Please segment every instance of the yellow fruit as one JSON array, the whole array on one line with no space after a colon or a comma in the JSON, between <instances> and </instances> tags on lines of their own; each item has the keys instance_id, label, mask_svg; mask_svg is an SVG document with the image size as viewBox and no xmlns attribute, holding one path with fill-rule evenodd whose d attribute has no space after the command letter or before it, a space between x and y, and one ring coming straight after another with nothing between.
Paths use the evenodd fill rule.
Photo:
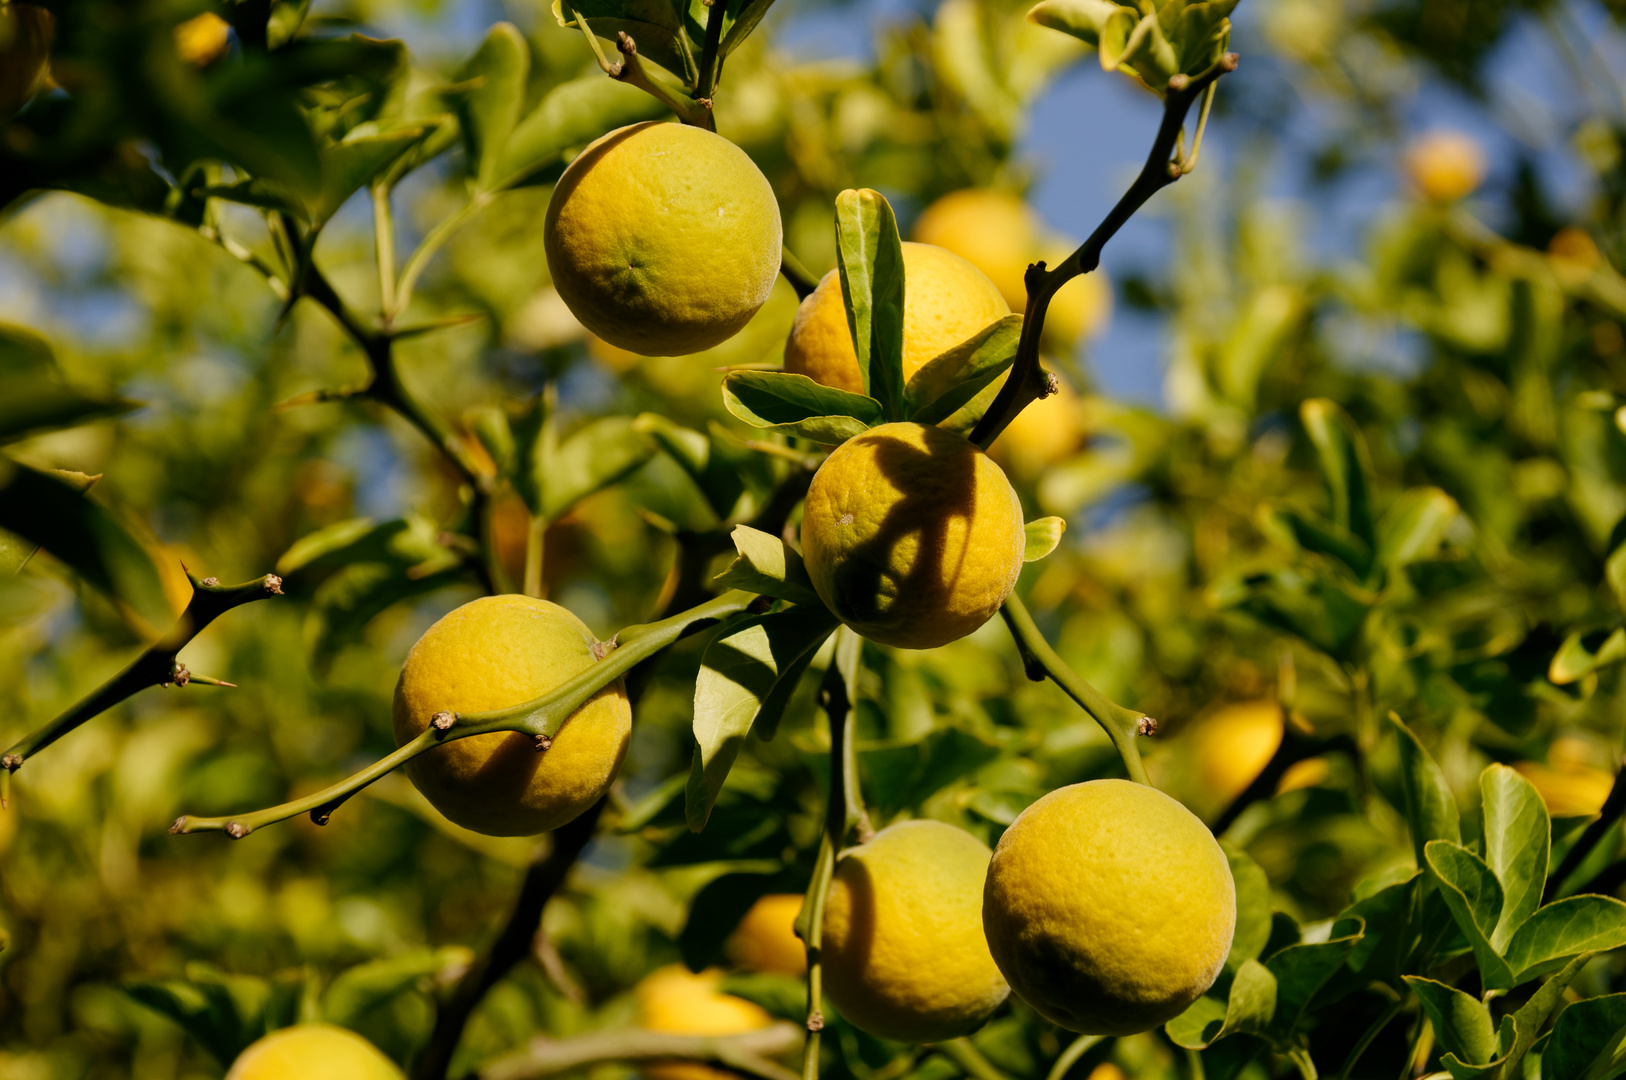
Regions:
<instances>
[{"instance_id":1,"label":"yellow fruit","mask_svg":"<svg viewBox=\"0 0 1626 1080\"><path fill-rule=\"evenodd\" d=\"M1276 752L1283 740L1284 718L1280 705L1272 699L1227 705L1199 721L1190 734L1185 751L1192 758L1206 798L1222 808L1235 800L1259 776Z\"/></svg>"},{"instance_id":2,"label":"yellow fruit","mask_svg":"<svg viewBox=\"0 0 1626 1080\"><path fill-rule=\"evenodd\" d=\"M910 1042L933 1042L965 1035L979 1028L1010 991L989 953L982 931L981 897L991 851L967 832L937 821L917 820L893 825L840 857L827 897L823 930L823 962L826 993L849 1022L878 1037Z\"/></svg>"},{"instance_id":3,"label":"yellow fruit","mask_svg":"<svg viewBox=\"0 0 1626 1080\"><path fill-rule=\"evenodd\" d=\"M794 924L800 912L804 898L799 894L771 894L759 898L748 911L729 940L728 951L731 958L740 967L757 972L801 976L806 970L805 944L795 935Z\"/></svg>"},{"instance_id":4,"label":"yellow fruit","mask_svg":"<svg viewBox=\"0 0 1626 1080\"><path fill-rule=\"evenodd\" d=\"M717 991L723 973L714 969L695 975L679 964L656 969L644 978L633 991L639 1005L639 1023L643 1028L654 1031L700 1035L731 1035L767 1027L772 1021L771 1016L755 1003ZM641 1071L652 1080L732 1080L733 1074L693 1062L644 1066Z\"/></svg>"},{"instance_id":5,"label":"yellow fruit","mask_svg":"<svg viewBox=\"0 0 1626 1080\"><path fill-rule=\"evenodd\" d=\"M1513 767L1535 787L1553 817L1592 816L1599 814L1615 780L1614 776L1602 770L1586 765L1546 765L1529 761L1514 762Z\"/></svg>"},{"instance_id":6,"label":"yellow fruit","mask_svg":"<svg viewBox=\"0 0 1626 1080\"><path fill-rule=\"evenodd\" d=\"M515 732L484 734L446 743L417 756L405 768L414 785L450 820L474 831L497 836L530 835L557 828L585 811L606 792L626 754L632 715L623 683L618 678L570 715L546 751L538 751L531 737ZM394 697L394 732L400 746L421 735L438 712L473 713L512 707L543 695L594 664L592 632L567 609L546 601L515 595L480 598L456 609L431 626L409 652Z\"/></svg>"},{"instance_id":7,"label":"yellow fruit","mask_svg":"<svg viewBox=\"0 0 1626 1080\"><path fill-rule=\"evenodd\" d=\"M1326 781L1330 775L1330 767L1327 757L1312 757L1295 762L1285 770L1278 783L1276 794L1280 795L1291 791L1317 787Z\"/></svg>"},{"instance_id":8,"label":"yellow fruit","mask_svg":"<svg viewBox=\"0 0 1626 1080\"><path fill-rule=\"evenodd\" d=\"M33 4L8 3L0 6L0 119L8 117L30 101L44 81L54 29L54 17L44 8Z\"/></svg>"},{"instance_id":9,"label":"yellow fruit","mask_svg":"<svg viewBox=\"0 0 1626 1080\"><path fill-rule=\"evenodd\" d=\"M1149 1030L1176 1016L1212 985L1230 950L1236 915L1234 884L1225 855L1207 828L1177 801L1151 787L1122 780L1096 780L1052 791L1025 810L1001 837L989 870L982 911L990 950L1015 993L1048 1020L1080 1033L1122 1036Z\"/></svg>"},{"instance_id":10,"label":"yellow fruit","mask_svg":"<svg viewBox=\"0 0 1626 1080\"><path fill-rule=\"evenodd\" d=\"M894 422L874 428L840 445L816 472L806 499L801 530L804 562L820 598L842 621L870 640L901 648L932 649L970 634L998 610L1012 590L1022 566L1025 538L1021 503L1003 472L973 443L940 427Z\"/></svg>"},{"instance_id":11,"label":"yellow fruit","mask_svg":"<svg viewBox=\"0 0 1626 1080\"><path fill-rule=\"evenodd\" d=\"M303 1024L271 1032L250 1046L235 1060L225 1080L403 1080L403 1072L367 1040L349 1030L326 1024Z\"/></svg>"},{"instance_id":12,"label":"yellow fruit","mask_svg":"<svg viewBox=\"0 0 1626 1080\"><path fill-rule=\"evenodd\" d=\"M1408 149L1405 158L1406 173L1414 187L1430 200L1438 202L1450 202L1463 198L1478 188L1484 177L1486 166L1483 150L1473 138L1459 131L1439 130L1424 134L1415 140Z\"/></svg>"},{"instance_id":13,"label":"yellow fruit","mask_svg":"<svg viewBox=\"0 0 1626 1080\"><path fill-rule=\"evenodd\" d=\"M998 463L1020 477L1034 477L1046 467L1068 456L1078 449L1085 435L1079 398L1067 383L1058 379L1058 391L1050 396L1030 403L1001 433L990 448L989 454Z\"/></svg>"},{"instance_id":14,"label":"yellow fruit","mask_svg":"<svg viewBox=\"0 0 1626 1080\"><path fill-rule=\"evenodd\" d=\"M230 24L213 12L205 12L178 25L175 29L175 43L177 54L184 63L197 68L205 67L226 53L229 47Z\"/></svg>"},{"instance_id":15,"label":"yellow fruit","mask_svg":"<svg viewBox=\"0 0 1626 1080\"><path fill-rule=\"evenodd\" d=\"M579 322L607 342L642 355L680 355L701 351L734 336L767 300L779 269L782 247L781 218L771 185L747 155L728 140L701 128L673 123L646 122L618 129L593 142L565 171L554 189L545 220L545 249L554 287Z\"/></svg>"},{"instance_id":16,"label":"yellow fruit","mask_svg":"<svg viewBox=\"0 0 1626 1080\"><path fill-rule=\"evenodd\" d=\"M966 259L936 246L907 242L902 245L905 276L903 375L907 381L926 363L1011 312L995 284ZM814 292L802 301L785 348L784 370L808 376L821 384L862 394L862 378L849 330L838 270L826 274Z\"/></svg>"}]
</instances>

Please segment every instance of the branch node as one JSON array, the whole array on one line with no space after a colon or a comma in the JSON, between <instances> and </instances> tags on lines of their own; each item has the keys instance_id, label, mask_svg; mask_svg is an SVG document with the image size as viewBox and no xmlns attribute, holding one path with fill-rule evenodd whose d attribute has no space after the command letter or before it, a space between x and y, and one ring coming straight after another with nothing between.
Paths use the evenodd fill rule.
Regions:
<instances>
[{"instance_id":1,"label":"branch node","mask_svg":"<svg viewBox=\"0 0 1626 1080\"><path fill-rule=\"evenodd\" d=\"M168 831L172 836L181 833L185 828L187 821L187 816L184 815L179 817L173 822Z\"/></svg>"},{"instance_id":2,"label":"branch node","mask_svg":"<svg viewBox=\"0 0 1626 1080\"><path fill-rule=\"evenodd\" d=\"M188 669L178 661L173 664L169 681L162 685L169 686L184 687L191 681L191 675Z\"/></svg>"},{"instance_id":3,"label":"branch node","mask_svg":"<svg viewBox=\"0 0 1626 1080\"><path fill-rule=\"evenodd\" d=\"M1167 84L1169 89L1176 92L1184 91L1190 83L1190 77L1183 73L1176 73L1170 77Z\"/></svg>"},{"instance_id":4,"label":"branch node","mask_svg":"<svg viewBox=\"0 0 1626 1080\"><path fill-rule=\"evenodd\" d=\"M590 651L595 661L602 660L617 648L619 644L618 640L619 632L607 640L594 642L590 647Z\"/></svg>"},{"instance_id":5,"label":"branch node","mask_svg":"<svg viewBox=\"0 0 1626 1080\"><path fill-rule=\"evenodd\" d=\"M209 576L201 579L201 584L208 587L218 587L220 584L219 578L213 576Z\"/></svg>"},{"instance_id":6,"label":"branch node","mask_svg":"<svg viewBox=\"0 0 1626 1080\"><path fill-rule=\"evenodd\" d=\"M435 729L442 732L449 730L457 720L457 714L450 711L443 710L433 715L431 722Z\"/></svg>"},{"instance_id":7,"label":"branch node","mask_svg":"<svg viewBox=\"0 0 1626 1080\"><path fill-rule=\"evenodd\" d=\"M239 822L234 821L227 824L224 831L233 839L241 839L247 836L252 831L250 827Z\"/></svg>"},{"instance_id":8,"label":"branch node","mask_svg":"<svg viewBox=\"0 0 1626 1080\"><path fill-rule=\"evenodd\" d=\"M23 755L14 753L9 753L0 758L0 768L4 768L7 772L14 772L22 766L24 760Z\"/></svg>"},{"instance_id":9,"label":"branch node","mask_svg":"<svg viewBox=\"0 0 1626 1080\"><path fill-rule=\"evenodd\" d=\"M553 744L553 739L549 736L544 734L536 736L535 741L535 748L537 752L544 752L551 748Z\"/></svg>"},{"instance_id":10,"label":"branch node","mask_svg":"<svg viewBox=\"0 0 1626 1080\"><path fill-rule=\"evenodd\" d=\"M1220 63L1222 70L1228 73L1235 71L1239 65L1240 57L1239 53L1233 52L1228 52L1221 58Z\"/></svg>"},{"instance_id":11,"label":"branch node","mask_svg":"<svg viewBox=\"0 0 1626 1080\"><path fill-rule=\"evenodd\" d=\"M824 1018L821 1011L816 1010L810 1014L806 1022L807 1029L811 1032L818 1032L822 1031L825 1025Z\"/></svg>"},{"instance_id":12,"label":"branch node","mask_svg":"<svg viewBox=\"0 0 1626 1080\"><path fill-rule=\"evenodd\" d=\"M1060 392L1058 377L1052 372L1042 372L1044 379L1044 384L1038 395L1040 400L1046 399Z\"/></svg>"},{"instance_id":13,"label":"branch node","mask_svg":"<svg viewBox=\"0 0 1626 1080\"><path fill-rule=\"evenodd\" d=\"M1158 731L1159 723L1156 719L1149 716L1141 716L1136 723L1136 735L1147 736L1153 735Z\"/></svg>"},{"instance_id":14,"label":"branch node","mask_svg":"<svg viewBox=\"0 0 1626 1080\"><path fill-rule=\"evenodd\" d=\"M268 574L265 578L265 589L269 594L278 595L283 595L283 578L275 574Z\"/></svg>"}]
</instances>

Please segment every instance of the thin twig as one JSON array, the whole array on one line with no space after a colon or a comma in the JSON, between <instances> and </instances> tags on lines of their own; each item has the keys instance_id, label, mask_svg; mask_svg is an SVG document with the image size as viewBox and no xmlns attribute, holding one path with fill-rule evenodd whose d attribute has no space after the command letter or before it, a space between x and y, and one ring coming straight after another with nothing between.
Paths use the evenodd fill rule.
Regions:
<instances>
[{"instance_id":1,"label":"thin twig","mask_svg":"<svg viewBox=\"0 0 1626 1080\"><path fill-rule=\"evenodd\" d=\"M1040 632L1020 599L1013 592L1001 609L1001 614L1015 638L1028 677L1035 682L1050 678L1091 716L1109 737L1120 755L1130 779L1143 785L1149 782L1135 741L1137 736L1154 732L1157 723L1143 714L1118 705L1097 690L1070 668L1053 650Z\"/></svg>"},{"instance_id":2,"label":"thin twig","mask_svg":"<svg viewBox=\"0 0 1626 1080\"><path fill-rule=\"evenodd\" d=\"M1344 1063L1337 1076L1337 1080L1348 1080L1356 1064L1374 1040L1402 1009L1406 999L1400 999L1393 1002L1363 1034L1346 1057Z\"/></svg>"},{"instance_id":3,"label":"thin twig","mask_svg":"<svg viewBox=\"0 0 1626 1080\"><path fill-rule=\"evenodd\" d=\"M1029 296L1014 366L999 394L972 432L971 440L985 449L1028 404L1051 393L1050 377L1040 368L1038 348L1047 308L1057 291L1074 277L1096 270L1103 248L1127 220L1156 193L1182 176L1178 162L1170 160L1187 113L1211 83L1237 66L1237 53L1227 53L1203 74L1193 77L1178 75L1170 79L1161 125L1143 169L1133 184L1086 241L1056 267L1047 271L1042 261L1028 267L1025 282Z\"/></svg>"},{"instance_id":4,"label":"thin twig","mask_svg":"<svg viewBox=\"0 0 1626 1080\"><path fill-rule=\"evenodd\" d=\"M633 1029L597 1032L562 1040L540 1038L484 1067L476 1075L478 1080L535 1080L584 1069L591 1065L606 1062L689 1061L713 1065L762 1080L796 1080L796 1075L770 1059L791 1049L802 1037L797 1026L781 1022L758 1030L732 1035L689 1035Z\"/></svg>"},{"instance_id":5,"label":"thin twig","mask_svg":"<svg viewBox=\"0 0 1626 1080\"><path fill-rule=\"evenodd\" d=\"M952 1061L973 1080L1008 1080L965 1036L937 1044L936 1049Z\"/></svg>"},{"instance_id":6,"label":"thin twig","mask_svg":"<svg viewBox=\"0 0 1626 1080\"><path fill-rule=\"evenodd\" d=\"M1070 1044L1055 1061L1045 1080L1064 1080L1068 1073L1083 1055L1106 1037L1098 1035L1081 1035Z\"/></svg>"},{"instance_id":7,"label":"thin twig","mask_svg":"<svg viewBox=\"0 0 1626 1080\"><path fill-rule=\"evenodd\" d=\"M432 257L447 240L474 215L489 205L496 192L482 192L477 194L465 205L433 226L409 257L400 276L393 305L385 308L385 319L391 322L410 306L416 283Z\"/></svg>"},{"instance_id":8,"label":"thin twig","mask_svg":"<svg viewBox=\"0 0 1626 1080\"><path fill-rule=\"evenodd\" d=\"M187 572L194 590L188 606L170 630L117 675L49 722L29 733L0 754L0 765L8 774L17 770L32 756L89 720L145 688L164 685L184 685L193 681L218 686L217 681L193 676L178 661L178 653L221 614L243 604L281 594L282 578L270 574L236 586L221 586L214 578L198 578Z\"/></svg>"},{"instance_id":9,"label":"thin twig","mask_svg":"<svg viewBox=\"0 0 1626 1080\"><path fill-rule=\"evenodd\" d=\"M709 118L712 112L712 102L722 59L720 52L723 24L725 20L726 0L703 0L707 8L707 22L694 97L706 110Z\"/></svg>"},{"instance_id":10,"label":"thin twig","mask_svg":"<svg viewBox=\"0 0 1626 1080\"><path fill-rule=\"evenodd\" d=\"M430 748L452 740L501 731L521 732L534 738L551 740L571 714L601 689L626 673L630 668L688 634L746 609L757 597L737 589L660 622L629 627L616 636L618 646L604 658L549 693L512 708L473 714L449 714L446 729L431 723L421 735L378 762L336 784L304 798L251 813L216 817L180 816L169 831L182 834L221 830L238 840L260 827L307 813L319 824L325 824L332 811L365 787Z\"/></svg>"},{"instance_id":11,"label":"thin twig","mask_svg":"<svg viewBox=\"0 0 1626 1080\"><path fill-rule=\"evenodd\" d=\"M390 203L390 188L384 183L375 183L370 188L374 214L375 244L375 259L380 289L380 304L387 327L391 324L398 309L395 300L396 289L394 235L393 220Z\"/></svg>"},{"instance_id":12,"label":"thin twig","mask_svg":"<svg viewBox=\"0 0 1626 1080\"><path fill-rule=\"evenodd\" d=\"M1613 785L1600 811L1599 817L1588 826L1577 841L1571 846L1559 867L1548 877L1543 895L1543 902L1551 902L1557 895L1562 885L1581 865L1611 827L1626 811L1626 767L1622 767L1617 771ZM1621 765L1626 766L1626 760Z\"/></svg>"},{"instance_id":13,"label":"thin twig","mask_svg":"<svg viewBox=\"0 0 1626 1080\"><path fill-rule=\"evenodd\" d=\"M489 949L475 960L458 984L449 1000L439 1009L427 1047L414 1072L414 1080L444 1080L471 1013L488 991L528 954L546 903L559 889L592 836L606 801L602 798L580 816L555 831L547 854L533 860L527 871L511 914Z\"/></svg>"}]
</instances>

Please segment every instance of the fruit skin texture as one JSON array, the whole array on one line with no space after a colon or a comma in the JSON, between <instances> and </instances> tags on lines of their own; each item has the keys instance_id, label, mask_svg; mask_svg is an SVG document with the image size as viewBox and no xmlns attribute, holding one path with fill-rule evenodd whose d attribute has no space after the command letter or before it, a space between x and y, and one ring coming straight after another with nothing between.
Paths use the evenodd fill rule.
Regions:
<instances>
[{"instance_id":1,"label":"fruit skin texture","mask_svg":"<svg viewBox=\"0 0 1626 1080\"><path fill-rule=\"evenodd\" d=\"M244 1050L231 1067L225 1080L405 1080L402 1071L367 1040L349 1030L326 1024L302 1024L270 1033Z\"/></svg>"},{"instance_id":2,"label":"fruit skin texture","mask_svg":"<svg viewBox=\"0 0 1626 1080\"><path fill-rule=\"evenodd\" d=\"M694 1035L730 1035L764 1028L772 1024L772 1017L761 1007L747 1000L717 991L723 973L715 968L696 975L681 965L670 965L649 973L633 990L639 1006L639 1024L647 1030ZM733 1080L734 1074L697 1063L672 1063L642 1066L641 1072L652 1080Z\"/></svg>"},{"instance_id":3,"label":"fruit skin texture","mask_svg":"<svg viewBox=\"0 0 1626 1080\"><path fill-rule=\"evenodd\" d=\"M806 970L805 944L794 933L794 924L805 900L801 894L771 894L760 897L747 912L729 940L728 951L730 958L740 967L750 971L800 977Z\"/></svg>"},{"instance_id":4,"label":"fruit skin texture","mask_svg":"<svg viewBox=\"0 0 1626 1080\"><path fill-rule=\"evenodd\" d=\"M981 897L990 854L988 847L965 831L940 822L916 819L880 830L869 842L844 853L837 864L826 901L822 942L825 991L846 1019L873 1035L906 1042L933 1042L965 1035L977 1029L1009 994L1009 987L990 957L982 932Z\"/></svg>"},{"instance_id":5,"label":"fruit skin texture","mask_svg":"<svg viewBox=\"0 0 1626 1080\"><path fill-rule=\"evenodd\" d=\"M1011 312L995 284L969 261L942 248L906 241L902 246L905 277L903 376L906 381L929 361ZM838 270L825 274L815 291L802 301L785 348L784 370L809 377L820 384L863 394L863 383L846 316Z\"/></svg>"},{"instance_id":6,"label":"fruit skin texture","mask_svg":"<svg viewBox=\"0 0 1626 1080\"><path fill-rule=\"evenodd\" d=\"M998 610L1012 590L1022 566L1025 538L1021 503L1005 474L974 443L942 428L906 422L881 425L840 445L816 472L806 499L801 530L804 562L821 600L845 623L870 640L900 648L931 649L972 633Z\"/></svg>"},{"instance_id":7,"label":"fruit skin texture","mask_svg":"<svg viewBox=\"0 0 1626 1080\"><path fill-rule=\"evenodd\" d=\"M736 334L766 301L778 274L782 247L782 221L771 185L748 156L731 142L709 131L675 123L646 122L617 129L590 144L567 168L555 187L545 219L545 249L554 287L581 324L612 345L646 356L683 355L713 347Z\"/></svg>"},{"instance_id":8,"label":"fruit skin texture","mask_svg":"<svg viewBox=\"0 0 1626 1080\"><path fill-rule=\"evenodd\" d=\"M531 835L559 827L585 811L609 788L625 754L631 729L631 711L623 683L618 678L570 715L546 751L538 752L531 737L514 731L473 736L430 749L407 764L406 771L417 788L450 820L474 831L497 836ZM526 702L549 692L593 664L593 635L576 616L561 606L523 595L484 597L457 608L429 628L409 653L394 695L394 732L399 746L419 736L441 710L466 713L500 709Z\"/></svg>"},{"instance_id":9,"label":"fruit skin texture","mask_svg":"<svg viewBox=\"0 0 1626 1080\"><path fill-rule=\"evenodd\" d=\"M1207 827L1174 799L1149 786L1114 779L1085 782L1052 791L1026 809L1004 833L993 856L984 896L983 918L990 950L1015 993L1051 1022L1080 1033L1122 1036L1150 1030L1177 1015L1212 985L1229 954L1236 918L1235 888L1226 857Z\"/></svg>"}]
</instances>

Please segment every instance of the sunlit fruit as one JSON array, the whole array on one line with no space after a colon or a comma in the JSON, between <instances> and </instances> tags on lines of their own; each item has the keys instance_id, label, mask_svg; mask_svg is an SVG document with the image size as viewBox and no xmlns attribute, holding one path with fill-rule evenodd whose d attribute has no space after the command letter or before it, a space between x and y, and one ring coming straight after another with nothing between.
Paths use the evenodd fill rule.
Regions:
<instances>
[{"instance_id":1,"label":"sunlit fruit","mask_svg":"<svg viewBox=\"0 0 1626 1080\"><path fill-rule=\"evenodd\" d=\"M1025 538L1022 505L1004 472L973 443L945 429L910 422L878 426L841 444L818 469L806 498L801 533L804 560L818 595L837 617L870 640L902 648L931 649L966 636L994 615L1013 589L1024 559Z\"/></svg>"},{"instance_id":2,"label":"sunlit fruit","mask_svg":"<svg viewBox=\"0 0 1626 1080\"><path fill-rule=\"evenodd\" d=\"M840 856L826 901L822 941L825 989L845 1019L878 1037L910 1042L935 1042L972 1033L1005 999L1010 991L989 953L982 930L982 892L991 852L983 843L962 830L938 821L918 820L893 825Z\"/></svg>"},{"instance_id":3,"label":"sunlit fruit","mask_svg":"<svg viewBox=\"0 0 1626 1080\"><path fill-rule=\"evenodd\" d=\"M1016 994L1052 1023L1084 1034L1127 1035L1153 1029L1179 1014L1213 984L1229 953L1236 920L1235 888L1226 857L1208 828L1179 802L1149 786L1108 778L1054 790L1024 810L1002 836L989 869L982 912L991 953Z\"/></svg>"},{"instance_id":4,"label":"sunlit fruit","mask_svg":"<svg viewBox=\"0 0 1626 1080\"><path fill-rule=\"evenodd\" d=\"M779 269L782 246L781 216L771 186L757 167L739 147L711 131L675 123L646 122L617 129L591 143L567 168L554 189L545 220L545 250L555 289L581 324L609 343L642 355L684 355L715 346L740 331L767 299Z\"/></svg>"},{"instance_id":5,"label":"sunlit fruit","mask_svg":"<svg viewBox=\"0 0 1626 1080\"><path fill-rule=\"evenodd\" d=\"M312 1023L277 1030L256 1041L240 1054L227 1074L226 1080L403 1080L404 1073L367 1040L349 1030L328 1024Z\"/></svg>"},{"instance_id":6,"label":"sunlit fruit","mask_svg":"<svg viewBox=\"0 0 1626 1080\"><path fill-rule=\"evenodd\" d=\"M802 975L806 968L806 945L795 933L794 926L805 899L801 894L771 894L759 898L747 912L728 941L728 954L737 965L749 971L797 976Z\"/></svg>"},{"instance_id":7,"label":"sunlit fruit","mask_svg":"<svg viewBox=\"0 0 1626 1080\"><path fill-rule=\"evenodd\" d=\"M723 973L713 968L696 975L680 964L660 968L646 976L634 989L640 1026L648 1030L688 1035L734 1035L763 1028L771 1025L772 1017L757 1004L717 990ZM734 1074L699 1063L665 1063L644 1066L641 1071L652 1080L734 1080Z\"/></svg>"},{"instance_id":8,"label":"sunlit fruit","mask_svg":"<svg viewBox=\"0 0 1626 1080\"><path fill-rule=\"evenodd\" d=\"M529 835L553 829L576 817L604 795L625 756L632 716L624 685L617 678L572 713L544 750L530 736L514 732L490 733L447 742L415 757L406 767L410 779L439 811L458 825L489 835ZM400 746L419 736L442 713L473 713L507 708L540 697L595 664L593 635L575 615L559 605L525 596L505 595L478 599L456 609L431 626L410 650L394 695L394 731Z\"/></svg>"}]
</instances>

